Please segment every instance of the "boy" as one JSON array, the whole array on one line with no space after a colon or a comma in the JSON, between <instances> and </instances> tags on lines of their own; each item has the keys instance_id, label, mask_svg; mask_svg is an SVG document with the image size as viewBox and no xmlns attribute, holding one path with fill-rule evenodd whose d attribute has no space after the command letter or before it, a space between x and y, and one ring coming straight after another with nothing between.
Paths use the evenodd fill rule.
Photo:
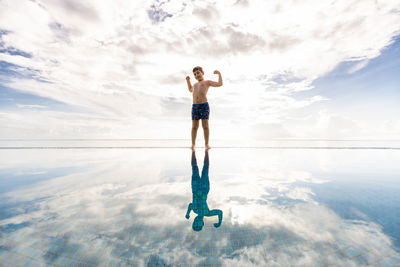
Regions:
<instances>
[{"instance_id":1,"label":"boy","mask_svg":"<svg viewBox=\"0 0 400 267\"><path fill-rule=\"evenodd\" d=\"M219 78L218 82L208 80L204 80L204 72L200 66L196 66L193 70L193 74L198 82L192 86L190 82L190 77L187 75L186 79L189 91L193 94L192 117L192 130L191 134L192 140L192 150L195 151L195 144L197 132L199 125L199 120L202 119L202 126L204 133L205 142L205 146L206 150L210 149L209 142L209 127L208 122L210 109L208 104L206 95L210 86L219 87L223 85L221 73L217 70L214 71L214 74L218 74Z\"/></svg>"},{"instance_id":2,"label":"boy","mask_svg":"<svg viewBox=\"0 0 400 267\"><path fill-rule=\"evenodd\" d=\"M214 223L214 227L219 228L222 222L223 214L222 210L217 209L209 210L207 203L207 198L210 188L208 172L209 172L209 157L207 149L205 153L204 163L201 176L200 178L199 171L196 158L195 151L192 152L191 164L192 166L192 179L191 183L192 191L192 201L189 205L185 216L188 220L190 217L190 212L192 211L197 214L193 222L192 227L193 231L201 231L204 225L204 217L218 216L218 222Z\"/></svg>"}]
</instances>

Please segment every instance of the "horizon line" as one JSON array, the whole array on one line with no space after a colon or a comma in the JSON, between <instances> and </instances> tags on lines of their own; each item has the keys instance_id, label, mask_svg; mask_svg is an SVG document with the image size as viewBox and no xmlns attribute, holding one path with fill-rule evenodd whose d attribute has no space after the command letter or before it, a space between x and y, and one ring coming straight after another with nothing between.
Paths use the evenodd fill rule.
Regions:
<instances>
[{"instance_id":1,"label":"horizon line","mask_svg":"<svg viewBox=\"0 0 400 267\"><path fill-rule=\"evenodd\" d=\"M215 146L210 148L213 149L272 149L317 149L338 150L342 149L355 150L400 150L400 147L364 147L360 146L352 147L342 147L338 146L330 147L306 146L302 147L274 146L239 146L235 147L231 146ZM0 150L33 149L190 149L190 146L144 146L114 147L92 147L87 147L0 147ZM205 148L204 146L200 146L196 148Z\"/></svg>"},{"instance_id":2,"label":"horizon line","mask_svg":"<svg viewBox=\"0 0 400 267\"><path fill-rule=\"evenodd\" d=\"M190 138L0 138L0 141L20 141L24 140L31 141L39 140L44 141L87 141L119 141L138 140L147 141L156 140L160 141L167 140L181 140L190 141ZM273 141L400 141L400 139L385 139L379 138L375 139L371 138L350 138L340 139L336 138L332 139L322 138L270 138L272 139L253 140L253 139L249 142ZM216 141L240 141L240 139L213 139Z\"/></svg>"}]
</instances>

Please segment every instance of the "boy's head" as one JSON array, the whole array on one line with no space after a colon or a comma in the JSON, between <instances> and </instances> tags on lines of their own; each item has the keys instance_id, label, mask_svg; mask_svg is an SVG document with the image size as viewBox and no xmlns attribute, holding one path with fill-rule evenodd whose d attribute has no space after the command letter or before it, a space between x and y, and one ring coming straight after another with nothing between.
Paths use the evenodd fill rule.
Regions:
<instances>
[{"instance_id":1,"label":"boy's head","mask_svg":"<svg viewBox=\"0 0 400 267\"><path fill-rule=\"evenodd\" d=\"M193 222L192 227L194 231L201 231L203 227L204 223L203 218L203 216L198 216L200 215L196 216Z\"/></svg>"},{"instance_id":2,"label":"boy's head","mask_svg":"<svg viewBox=\"0 0 400 267\"><path fill-rule=\"evenodd\" d=\"M200 81L203 80L204 71L203 71L202 67L198 66L197 66L193 68L193 73L196 79L196 80Z\"/></svg>"}]
</instances>

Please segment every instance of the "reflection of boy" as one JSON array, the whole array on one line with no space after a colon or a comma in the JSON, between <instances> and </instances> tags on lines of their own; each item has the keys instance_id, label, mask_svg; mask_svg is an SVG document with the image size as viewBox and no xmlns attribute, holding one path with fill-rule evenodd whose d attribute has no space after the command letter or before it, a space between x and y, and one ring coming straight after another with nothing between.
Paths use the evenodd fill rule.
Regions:
<instances>
[{"instance_id":1,"label":"reflection of boy","mask_svg":"<svg viewBox=\"0 0 400 267\"><path fill-rule=\"evenodd\" d=\"M207 196L210 188L209 183L208 171L209 169L209 162L208 151L206 151L204 161L201 178L200 177L195 154L193 150L191 163L192 167L192 178L191 182L193 198L192 203L188 204L188 209L185 217L189 220L189 215L192 209L194 213L198 214L194 220L192 226L193 230L198 231L202 230L204 223L204 216L209 216L207 217L218 215L218 223L214 223L215 228L221 225L223 213L221 210L215 209L210 211L207 204Z\"/></svg>"}]
</instances>

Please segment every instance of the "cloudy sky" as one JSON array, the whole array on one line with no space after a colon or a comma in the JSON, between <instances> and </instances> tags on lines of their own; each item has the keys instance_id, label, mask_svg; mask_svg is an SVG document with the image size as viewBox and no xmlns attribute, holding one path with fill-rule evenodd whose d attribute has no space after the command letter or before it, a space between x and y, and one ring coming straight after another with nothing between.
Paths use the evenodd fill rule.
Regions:
<instances>
[{"instance_id":1,"label":"cloudy sky","mask_svg":"<svg viewBox=\"0 0 400 267\"><path fill-rule=\"evenodd\" d=\"M210 88L208 95L210 106L210 137L217 139L249 138L254 139L283 138L398 138L400 131L399 83L400 59L400 2L396 0L374 1L370 0L308 1L264 1L258 0L202 1L143 1L12 0L0 0L0 138L190 138L192 97L187 89L185 77L190 74L193 83L192 67L202 65L206 79L217 81L214 70L220 70L224 83L223 87Z\"/></svg>"}]
</instances>

